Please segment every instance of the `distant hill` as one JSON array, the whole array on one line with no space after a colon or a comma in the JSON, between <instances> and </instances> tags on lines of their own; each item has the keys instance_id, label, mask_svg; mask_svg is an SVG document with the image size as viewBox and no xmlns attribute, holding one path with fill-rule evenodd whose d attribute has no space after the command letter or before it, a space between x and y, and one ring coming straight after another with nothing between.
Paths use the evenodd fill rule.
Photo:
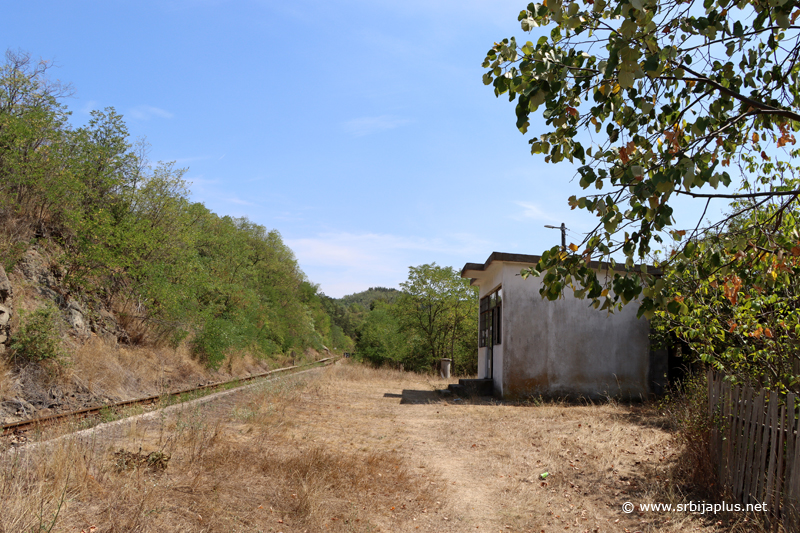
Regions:
<instances>
[{"instance_id":1,"label":"distant hill","mask_svg":"<svg viewBox=\"0 0 800 533\"><path fill-rule=\"evenodd\" d=\"M402 292L394 288L376 287L371 287L367 290L342 297L339 301L344 305L348 307L355 303L369 310L372 303L377 300L382 300L392 304Z\"/></svg>"}]
</instances>

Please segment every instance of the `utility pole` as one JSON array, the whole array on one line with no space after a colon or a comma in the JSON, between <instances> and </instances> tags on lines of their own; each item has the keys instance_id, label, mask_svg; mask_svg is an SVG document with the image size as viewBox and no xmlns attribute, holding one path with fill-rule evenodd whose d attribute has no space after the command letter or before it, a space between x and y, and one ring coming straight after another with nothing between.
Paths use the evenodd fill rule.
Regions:
<instances>
[{"instance_id":1,"label":"utility pole","mask_svg":"<svg viewBox=\"0 0 800 533\"><path fill-rule=\"evenodd\" d=\"M560 229L561 231L562 251L566 251L566 229L567 229L564 223L561 223L560 227L549 225L547 225L543 226L546 228L553 229Z\"/></svg>"}]
</instances>

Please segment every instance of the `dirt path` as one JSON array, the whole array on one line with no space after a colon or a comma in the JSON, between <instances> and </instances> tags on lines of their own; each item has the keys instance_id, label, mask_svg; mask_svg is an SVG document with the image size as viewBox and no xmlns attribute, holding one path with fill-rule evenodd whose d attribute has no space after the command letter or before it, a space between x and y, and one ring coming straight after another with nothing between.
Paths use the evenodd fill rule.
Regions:
<instances>
[{"instance_id":1,"label":"dirt path","mask_svg":"<svg viewBox=\"0 0 800 533\"><path fill-rule=\"evenodd\" d=\"M395 379L356 379L341 370L339 377L334 376L310 415L298 414L298 424L310 439L325 441L332 447L398 451L418 475L441 488L441 506L433 510L434 518L407 530L444 531L714 531L717 525L703 518L678 513L626 514L620 510L623 502L644 503L662 500L669 491L660 490L669 479L667 465L676 457L669 434L644 416L640 408L610 404L581 406L557 404L519 406L502 404L489 400L470 402L439 396L433 390L446 387L446 382L412 375L394 374ZM546 481L539 477L547 471Z\"/></svg>"}]
</instances>

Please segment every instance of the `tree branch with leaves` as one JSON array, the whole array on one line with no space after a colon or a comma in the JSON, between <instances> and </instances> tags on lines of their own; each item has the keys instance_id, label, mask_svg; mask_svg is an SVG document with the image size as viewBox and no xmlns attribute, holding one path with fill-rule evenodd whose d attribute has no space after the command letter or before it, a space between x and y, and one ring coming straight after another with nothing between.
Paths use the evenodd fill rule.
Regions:
<instances>
[{"instance_id":1,"label":"tree branch with leaves","mask_svg":"<svg viewBox=\"0 0 800 533\"><path fill-rule=\"evenodd\" d=\"M758 217L748 219L758 224L761 245L749 239L725 239L725 247L711 254L701 254L696 244L711 232L725 232L733 219L762 208L767 201L776 217L792 208L800 192L796 163L795 133L800 126L800 26L794 25L800 12L793 1L744 0L734 3L726 0L684 1L629 0L569 2L547 0L541 4L531 3L518 17L524 31L541 34L536 41L519 42L513 37L494 44L484 60L484 83L516 103L516 125L522 133L529 133L531 115L540 113L547 128L530 139L532 154L542 154L548 163L568 161L579 165L577 172L582 189L594 188L597 193L569 197L569 205L597 215L598 225L567 253L555 248L544 253L539 264L528 273L544 276L542 295L555 300L570 286L577 296L591 298L595 306L610 309L640 298L640 313L649 316L673 302L648 268L634 268L635 262L643 262L670 237L682 242L660 265L665 268L692 264L700 277L714 271L726 276L734 265L760 261L761 253L792 255L798 244L796 237L782 233L782 226ZM693 230L680 229L673 216L672 203L680 195L701 199L725 198L735 200L735 212L702 228L699 221ZM591 259L607 260L611 265L622 255L627 271L602 278L588 264Z\"/></svg>"}]
</instances>

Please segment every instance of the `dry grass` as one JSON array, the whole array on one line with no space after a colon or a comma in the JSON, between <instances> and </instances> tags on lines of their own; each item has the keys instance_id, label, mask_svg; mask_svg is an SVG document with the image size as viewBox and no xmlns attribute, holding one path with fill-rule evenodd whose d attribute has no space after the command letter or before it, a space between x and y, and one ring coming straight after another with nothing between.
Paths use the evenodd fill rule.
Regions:
<instances>
[{"instance_id":1,"label":"dry grass","mask_svg":"<svg viewBox=\"0 0 800 533\"><path fill-rule=\"evenodd\" d=\"M582 532L629 531L751 531L743 516L705 517L683 513L622 514L621 503L684 503L692 497L682 493L671 475L679 451L659 418L645 407L624 405L506 404L443 400L431 391L445 383L434 378L346 363L319 372L318 376L272 382L203 407L187 407L148 422L132 421L94 440L64 440L20 454L0 456L0 496L3 500L0 531L108 532L205 531L330 531L441 532L486 531ZM142 457L169 457L167 469L151 468ZM133 467L119 468L119 457L133 457Z\"/></svg>"},{"instance_id":2,"label":"dry grass","mask_svg":"<svg viewBox=\"0 0 800 533\"><path fill-rule=\"evenodd\" d=\"M11 368L8 362L4 357L0 357L0 401L11 397L14 393L14 386L11 372Z\"/></svg>"},{"instance_id":3,"label":"dry grass","mask_svg":"<svg viewBox=\"0 0 800 533\"><path fill-rule=\"evenodd\" d=\"M390 521L410 519L433 503L434 489L406 466L400 454L388 451L343 451L291 436L299 429L292 419L292 409L305 402L304 397L316 394L313 386L298 380L265 386L235 402L217 403L213 409L187 408L151 424L133 424L116 437L100 442L64 440L0 459L0 490L5 502L0 518L0 531L51 531L94 531L98 532L229 531L391 531ZM169 458L167 469L153 468L135 458L154 454ZM120 468L120 457L134 458Z\"/></svg>"},{"instance_id":4,"label":"dry grass","mask_svg":"<svg viewBox=\"0 0 800 533\"><path fill-rule=\"evenodd\" d=\"M208 381L210 376L203 366L190 356L186 348L175 350L153 346L133 347L122 346L107 342L98 337L94 337L77 348L73 354L69 366L71 379L83 385L94 394L108 397L125 399L155 394Z\"/></svg>"}]
</instances>

